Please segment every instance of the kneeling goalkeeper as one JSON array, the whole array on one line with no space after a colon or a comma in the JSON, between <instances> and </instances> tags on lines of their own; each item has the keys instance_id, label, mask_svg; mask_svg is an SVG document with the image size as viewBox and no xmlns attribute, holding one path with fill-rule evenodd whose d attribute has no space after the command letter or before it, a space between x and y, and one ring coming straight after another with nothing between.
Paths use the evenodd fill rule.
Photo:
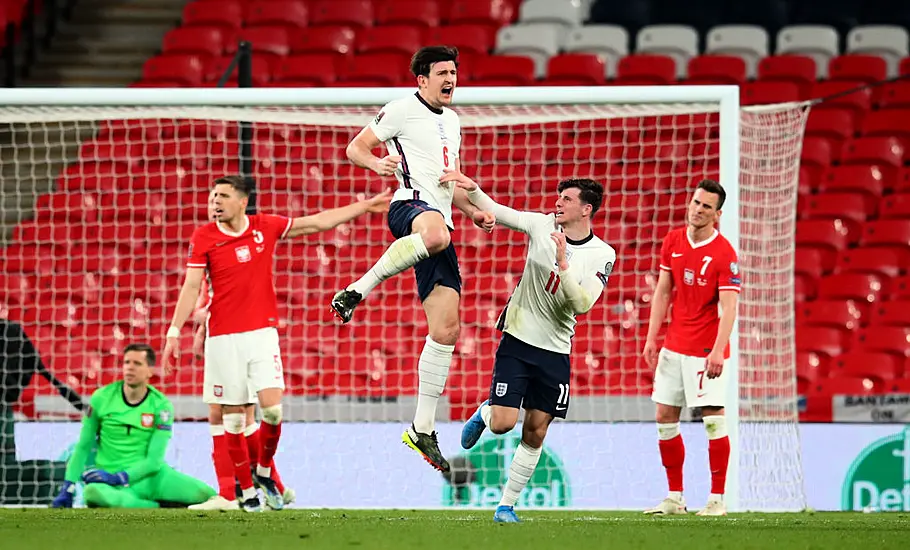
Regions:
<instances>
[{"instance_id":1,"label":"kneeling goalkeeper","mask_svg":"<svg viewBox=\"0 0 910 550\"><path fill-rule=\"evenodd\" d=\"M130 344L125 349L123 359L123 380L104 386L93 393L87 414L84 418L79 440L67 465L63 487L51 507L72 507L75 483L80 477L85 484L84 499L87 506L110 508L158 508L163 503L171 505L189 505L204 502L217 492L202 481L176 471L165 463L164 457L172 435L173 406L164 394L148 384L155 361L154 349L145 344ZM94 467L85 471L86 462L96 444L97 453Z\"/></svg>"}]
</instances>

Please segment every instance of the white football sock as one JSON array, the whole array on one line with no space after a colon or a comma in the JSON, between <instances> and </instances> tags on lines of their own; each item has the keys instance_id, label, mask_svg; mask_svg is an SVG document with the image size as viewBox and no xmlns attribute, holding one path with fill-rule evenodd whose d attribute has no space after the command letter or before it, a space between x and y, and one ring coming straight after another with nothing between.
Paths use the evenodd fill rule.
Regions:
<instances>
[{"instance_id":1,"label":"white football sock","mask_svg":"<svg viewBox=\"0 0 910 550\"><path fill-rule=\"evenodd\" d=\"M481 418L486 426L489 427L491 421L491 417L492 411L490 403L486 403L481 406L480 414Z\"/></svg>"},{"instance_id":2,"label":"white football sock","mask_svg":"<svg viewBox=\"0 0 910 550\"><path fill-rule=\"evenodd\" d=\"M440 344L434 341L428 336L418 362L418 371L419 379L417 405L413 424L416 432L428 434L434 432L437 403L444 389L455 346Z\"/></svg>"},{"instance_id":3,"label":"white football sock","mask_svg":"<svg viewBox=\"0 0 910 550\"><path fill-rule=\"evenodd\" d=\"M375 264L358 280L347 287L348 289L355 290L364 298L381 282L413 266L424 259L430 256L420 234L416 233L398 239L389 246Z\"/></svg>"},{"instance_id":4,"label":"white football sock","mask_svg":"<svg viewBox=\"0 0 910 550\"><path fill-rule=\"evenodd\" d=\"M515 452L510 466L507 480L499 506L514 506L518 499L522 490L524 489L536 468L538 462L541 455L541 448L533 448L521 442Z\"/></svg>"}]
</instances>

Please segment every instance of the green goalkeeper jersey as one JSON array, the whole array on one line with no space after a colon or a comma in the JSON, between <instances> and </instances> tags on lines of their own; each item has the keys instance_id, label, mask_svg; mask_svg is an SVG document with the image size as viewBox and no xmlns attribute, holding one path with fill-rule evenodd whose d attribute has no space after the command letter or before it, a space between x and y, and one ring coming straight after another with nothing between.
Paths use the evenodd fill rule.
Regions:
<instances>
[{"instance_id":1,"label":"green goalkeeper jersey","mask_svg":"<svg viewBox=\"0 0 910 550\"><path fill-rule=\"evenodd\" d=\"M146 397L139 404L129 404L124 397L123 380L98 388L92 395L89 408L83 422L79 440L67 466L65 477L66 481L77 482L85 469L87 459L93 447L97 445L95 467L114 473L125 471L129 476L130 482L135 482L154 474L165 464L164 458L172 433L174 407L164 394L149 385Z\"/></svg>"}]
</instances>

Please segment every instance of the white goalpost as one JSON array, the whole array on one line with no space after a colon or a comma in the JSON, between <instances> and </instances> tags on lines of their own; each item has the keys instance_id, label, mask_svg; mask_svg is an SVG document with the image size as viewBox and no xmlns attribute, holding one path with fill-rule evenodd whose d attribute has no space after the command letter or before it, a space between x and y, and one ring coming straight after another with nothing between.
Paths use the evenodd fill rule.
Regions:
<instances>
[{"instance_id":1,"label":"white goalpost","mask_svg":"<svg viewBox=\"0 0 910 550\"><path fill-rule=\"evenodd\" d=\"M567 421L553 423L538 470L518 505L545 508L643 508L659 501L666 491L650 394L651 375L640 361L661 240L669 229L683 224L687 199L701 178L717 178L728 192L720 229L739 254L744 284L727 368L731 400L725 411L732 446L726 498L728 510L796 511L806 507L800 456L795 370L792 274L800 148L809 107L805 103L740 108L738 86L669 86L665 87L592 87L458 88L455 103L464 130L460 165L497 201L519 209L547 210L554 204L556 183L571 177L591 177L606 186L604 205L594 231L617 250L617 262L600 303L580 320L573 353L572 404ZM20 324L54 378L87 399L95 388L118 379L119 352L130 341L146 341L160 351L182 277L189 234L205 217L205 198L213 178L250 167L258 212L293 215L316 212L396 184L354 167L344 157L345 144L389 101L415 92L411 89L136 89L0 89L0 215L0 317ZM489 237L456 212L455 241L463 275L462 330L437 423L441 448L453 465L453 475L443 478L413 456L397 440L416 403L416 361L426 330L410 271L384 283L357 312L351 325L337 326L328 310L330 295L368 267L392 238L378 215L302 241L280 244L275 266L288 390L283 437L275 462L286 484L296 488L300 507L390 508L487 507L496 504L521 427L504 437L485 435L476 449L465 453L458 445L461 424L488 392L497 335L492 325L524 266L524 237L500 227ZM51 383L36 375L23 388L8 388L16 401L2 404L0 504L44 503L62 475L61 464L77 437L79 414ZM177 468L214 484L205 407L201 401L202 364L190 358L191 340L185 339L183 363L175 375L152 380L175 404L178 422L168 460ZM709 476L705 431L697 417L684 416L686 500L696 508L708 496ZM240 123L247 124L250 142L242 145Z\"/></svg>"}]
</instances>

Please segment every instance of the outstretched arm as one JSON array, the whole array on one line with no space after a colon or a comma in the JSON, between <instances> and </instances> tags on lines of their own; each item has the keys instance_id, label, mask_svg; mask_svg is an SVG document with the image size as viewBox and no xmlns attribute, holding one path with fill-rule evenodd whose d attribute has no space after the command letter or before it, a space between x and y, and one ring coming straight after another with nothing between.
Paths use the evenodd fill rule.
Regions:
<instances>
[{"instance_id":1,"label":"outstretched arm","mask_svg":"<svg viewBox=\"0 0 910 550\"><path fill-rule=\"evenodd\" d=\"M465 191L469 201L480 210L492 213L495 217L496 222L512 229L527 233L531 230L535 217L544 216L538 213L518 211L506 206L497 203L480 189L477 183L459 171L449 171L441 178L440 182L452 182L460 189Z\"/></svg>"},{"instance_id":2,"label":"outstretched arm","mask_svg":"<svg viewBox=\"0 0 910 550\"><path fill-rule=\"evenodd\" d=\"M379 213L388 211L388 205L393 193L389 189L371 198L353 203L346 206L327 210L314 215L305 216L294 218L286 236L288 238L311 234L331 229L343 223L347 222L367 213Z\"/></svg>"}]
</instances>

